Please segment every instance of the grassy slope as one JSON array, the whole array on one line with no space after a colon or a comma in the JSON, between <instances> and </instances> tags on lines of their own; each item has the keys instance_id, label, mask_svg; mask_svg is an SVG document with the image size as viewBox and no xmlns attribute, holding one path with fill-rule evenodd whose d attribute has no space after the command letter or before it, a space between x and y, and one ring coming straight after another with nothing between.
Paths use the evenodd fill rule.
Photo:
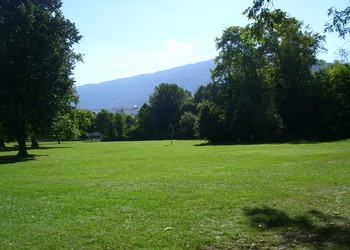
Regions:
<instances>
[{"instance_id":1,"label":"grassy slope","mask_svg":"<svg viewBox=\"0 0 350 250\"><path fill-rule=\"evenodd\" d=\"M31 150L36 156L33 160L19 162L0 156L0 248L75 248L109 248L113 249L130 248L193 248L256 247L277 248L281 246L294 247L350 247L350 140L331 143L199 146L200 141L175 141L173 146L167 141L89 143L85 142L66 142L60 145L49 143L41 144L47 149ZM0 152L1 156L17 152Z\"/></svg>"}]
</instances>

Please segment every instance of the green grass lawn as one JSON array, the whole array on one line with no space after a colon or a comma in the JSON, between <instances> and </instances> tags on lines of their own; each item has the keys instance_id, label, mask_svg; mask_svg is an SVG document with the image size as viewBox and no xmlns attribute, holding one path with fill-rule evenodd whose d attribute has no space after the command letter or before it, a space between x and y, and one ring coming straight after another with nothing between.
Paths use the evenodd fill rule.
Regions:
<instances>
[{"instance_id":1,"label":"green grass lawn","mask_svg":"<svg viewBox=\"0 0 350 250\"><path fill-rule=\"evenodd\" d=\"M244 145L199 145L204 141L174 141L171 147L169 141L121 142L87 142L41 143L42 149L28 151L35 156L25 161L19 161L8 155L16 155L16 151L0 151L0 249L55 249L60 248L81 249L133 249L137 248L158 249L162 248L175 249L277 248L350 248L350 140L325 143L295 143Z\"/></svg>"}]
</instances>

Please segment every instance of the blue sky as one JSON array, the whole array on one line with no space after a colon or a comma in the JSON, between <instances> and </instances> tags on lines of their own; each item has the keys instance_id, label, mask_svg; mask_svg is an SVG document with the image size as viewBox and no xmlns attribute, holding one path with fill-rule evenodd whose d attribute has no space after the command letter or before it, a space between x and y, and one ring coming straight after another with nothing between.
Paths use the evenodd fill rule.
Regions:
<instances>
[{"instance_id":1,"label":"blue sky","mask_svg":"<svg viewBox=\"0 0 350 250\"><path fill-rule=\"evenodd\" d=\"M252 4L252 0L139 0L62 0L64 16L75 23L83 38L79 44L75 46L75 51L84 54L84 63L78 63L74 72L77 85L92 83L98 83L119 78L154 72L183 65L211 59L217 55L215 44L215 38L220 37L224 29L230 26L245 26L248 22L247 18L242 15L243 11ZM282 9L311 27L313 31L323 33L324 25L329 19L327 12L328 8L332 6L342 10L349 5L349 0L274 0L274 7ZM338 58L334 53L346 42L342 39L338 39L336 34L326 34L327 38L325 46L329 51L318 56L330 62Z\"/></svg>"}]
</instances>

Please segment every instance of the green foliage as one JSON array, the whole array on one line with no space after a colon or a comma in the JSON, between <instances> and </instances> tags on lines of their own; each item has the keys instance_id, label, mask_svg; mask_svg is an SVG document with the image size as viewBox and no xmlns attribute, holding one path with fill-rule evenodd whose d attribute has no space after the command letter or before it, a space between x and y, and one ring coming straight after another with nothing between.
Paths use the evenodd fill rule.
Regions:
<instances>
[{"instance_id":1,"label":"green foliage","mask_svg":"<svg viewBox=\"0 0 350 250\"><path fill-rule=\"evenodd\" d=\"M189 112L195 114L197 113L197 104L194 99L195 98L191 97L189 98L183 102L181 106L181 110L180 113L183 114L187 112Z\"/></svg>"},{"instance_id":2,"label":"green foliage","mask_svg":"<svg viewBox=\"0 0 350 250\"><path fill-rule=\"evenodd\" d=\"M281 121L274 107L274 97L271 84L267 79L266 62L268 58L264 56L264 43L260 43L251 37L251 27L247 26L246 28L232 27L225 30L223 36L217 40L217 47L221 51L216 61L217 66L213 73L213 79L219 87L220 91L216 103L220 106L224 113L224 122L229 133L225 138L234 141L250 141L256 138L261 139L271 139L271 137L267 138L266 135L270 135L277 134L281 127ZM274 131L261 131L260 125L268 120L275 126L266 126L263 130L274 129Z\"/></svg>"},{"instance_id":3,"label":"green foliage","mask_svg":"<svg viewBox=\"0 0 350 250\"><path fill-rule=\"evenodd\" d=\"M332 135L338 138L345 138L350 137L350 65L337 62L330 64L318 72L316 74L317 83L319 84L323 102L321 107L322 117L321 121Z\"/></svg>"},{"instance_id":4,"label":"green foliage","mask_svg":"<svg viewBox=\"0 0 350 250\"><path fill-rule=\"evenodd\" d=\"M132 114L127 114L122 112L112 113L105 110L101 110L97 115L94 123L94 129L102 134L103 140L111 141L114 140L119 140L140 138L141 134L137 117Z\"/></svg>"},{"instance_id":5,"label":"green foliage","mask_svg":"<svg viewBox=\"0 0 350 250\"><path fill-rule=\"evenodd\" d=\"M0 122L0 149L2 149L6 147L5 142L5 140L6 136L5 131Z\"/></svg>"},{"instance_id":6,"label":"green foliage","mask_svg":"<svg viewBox=\"0 0 350 250\"><path fill-rule=\"evenodd\" d=\"M197 118L193 113L189 112L185 112L181 117L180 122L179 120L180 132L180 137L183 139L194 139L195 137L195 128L197 120Z\"/></svg>"},{"instance_id":7,"label":"green foliage","mask_svg":"<svg viewBox=\"0 0 350 250\"><path fill-rule=\"evenodd\" d=\"M15 136L20 146L19 156L26 156L25 140L30 132L45 136L58 114L64 114L72 103L77 101L72 73L76 61L81 59L79 55L73 52L72 46L81 39L74 24L65 19L60 9L62 2L58 0L36 1L32 0L24 1L1 0L0 17L0 108L2 113L0 118L9 135Z\"/></svg>"},{"instance_id":8,"label":"green foliage","mask_svg":"<svg viewBox=\"0 0 350 250\"><path fill-rule=\"evenodd\" d=\"M151 109L152 117L154 121L155 129L156 133L161 136L167 134L168 128L170 124L173 124L175 131L178 131L178 123L180 119L181 115L181 108L184 103L191 97L189 92L186 91L175 84L162 83L156 87L154 93L149 97L149 102Z\"/></svg>"},{"instance_id":9,"label":"green foliage","mask_svg":"<svg viewBox=\"0 0 350 250\"><path fill-rule=\"evenodd\" d=\"M0 122L0 148L5 148L6 144L5 146L5 142L6 134L4 128L1 124Z\"/></svg>"},{"instance_id":10,"label":"green foliage","mask_svg":"<svg viewBox=\"0 0 350 250\"><path fill-rule=\"evenodd\" d=\"M116 132L116 136L119 138L124 138L126 135L126 117L125 113L121 113L117 112L116 114L115 112L113 119L114 127Z\"/></svg>"},{"instance_id":11,"label":"green foliage","mask_svg":"<svg viewBox=\"0 0 350 250\"><path fill-rule=\"evenodd\" d=\"M199 105L199 111L196 126L196 134L199 138L203 138L209 140L207 141L216 142L224 139L225 132L226 132L224 128L222 119L220 113L221 115L221 113L216 106L212 103L205 101Z\"/></svg>"},{"instance_id":12,"label":"green foliage","mask_svg":"<svg viewBox=\"0 0 350 250\"><path fill-rule=\"evenodd\" d=\"M339 11L334 8L330 8L328 11L328 16L332 16L333 18L332 22L325 25L325 31L328 32L336 32L338 33L340 37L345 38L350 32L350 7L348 7L341 11Z\"/></svg>"},{"instance_id":13,"label":"green foliage","mask_svg":"<svg viewBox=\"0 0 350 250\"><path fill-rule=\"evenodd\" d=\"M349 28L350 20L350 7L347 7L343 10L339 11L335 8L328 8L328 16L333 17L332 22L328 22L325 26L325 32L337 32L341 38L345 38L348 33L350 33L350 26ZM261 22L269 23L269 25L275 25L268 17L270 10L273 5L273 0L253 0L253 6L248 8L243 12L249 19L259 20Z\"/></svg>"},{"instance_id":14,"label":"green foliage","mask_svg":"<svg viewBox=\"0 0 350 250\"><path fill-rule=\"evenodd\" d=\"M198 104L205 101L213 102L217 100L219 93L219 85L217 82L213 82L203 86L203 85L199 87L196 91L194 95L194 102Z\"/></svg>"},{"instance_id":15,"label":"green foliage","mask_svg":"<svg viewBox=\"0 0 350 250\"><path fill-rule=\"evenodd\" d=\"M151 107L149 104L145 103L140 109L138 113L138 116L139 126L133 133L136 138L145 139L150 139L154 136L155 132L155 128L154 121L152 116L152 112Z\"/></svg>"},{"instance_id":16,"label":"green foliage","mask_svg":"<svg viewBox=\"0 0 350 250\"><path fill-rule=\"evenodd\" d=\"M193 121L196 120L195 130L198 137L207 139L212 142L245 142L299 139L318 140L334 138L344 138L348 137L349 111L349 100L347 64L340 64L329 66L324 62L317 61L316 56L323 48L324 36L306 29L301 22L280 10L270 11L271 0L254 0L252 8L245 10L251 23L245 27L228 27L216 41L219 56L215 59L216 67L212 72L212 82L205 86L200 86L193 97L175 84L160 84L150 98L150 104L142 107L138 115L139 127L134 127L133 134L137 138L147 139L166 138L166 132L169 124L173 124L175 132L183 138L190 138L193 134Z\"/></svg>"},{"instance_id":17,"label":"green foliage","mask_svg":"<svg viewBox=\"0 0 350 250\"><path fill-rule=\"evenodd\" d=\"M56 117L54 122L51 128L51 132L52 136L60 141L61 140L76 139L82 136L84 132L90 130L96 118L96 117L91 111L80 109L74 108L70 108L69 112Z\"/></svg>"},{"instance_id":18,"label":"green foliage","mask_svg":"<svg viewBox=\"0 0 350 250\"><path fill-rule=\"evenodd\" d=\"M124 114L125 118L125 128L126 138L137 138L136 134L135 133L136 129L137 131L139 130L138 117L134 114Z\"/></svg>"},{"instance_id":19,"label":"green foliage","mask_svg":"<svg viewBox=\"0 0 350 250\"><path fill-rule=\"evenodd\" d=\"M154 92L149 99L149 104L144 104L141 108L138 114L138 118L139 124L138 133L134 133L134 135L138 135L138 138L143 139L168 138L168 131L170 123L174 130L174 135L179 134L179 123L181 116L184 112L196 111L196 105L191 97L191 93L187 91L175 84L162 83L156 87Z\"/></svg>"},{"instance_id":20,"label":"green foliage","mask_svg":"<svg viewBox=\"0 0 350 250\"><path fill-rule=\"evenodd\" d=\"M52 125L52 133L54 137L55 138L60 142L61 140L72 139L77 139L80 134L79 127L78 129L78 124L76 123L75 116L71 113L66 113L68 114L61 115L57 117L56 118Z\"/></svg>"},{"instance_id":21,"label":"green foliage","mask_svg":"<svg viewBox=\"0 0 350 250\"><path fill-rule=\"evenodd\" d=\"M265 19L265 15L268 11L269 13L270 6L273 5L273 0L253 0L253 4L252 7L247 8L243 13L244 14L250 19L258 19L263 20Z\"/></svg>"},{"instance_id":22,"label":"green foliage","mask_svg":"<svg viewBox=\"0 0 350 250\"><path fill-rule=\"evenodd\" d=\"M115 140L116 138L116 130L114 124L114 118L113 113L111 113L104 109L103 109L97 114L96 119L96 127L97 131L101 133L103 138L103 140Z\"/></svg>"},{"instance_id":23,"label":"green foliage","mask_svg":"<svg viewBox=\"0 0 350 250\"><path fill-rule=\"evenodd\" d=\"M302 138L308 135L309 130L303 128L303 124L307 123L313 112L306 107L314 97L311 87L313 83L313 78L311 69L316 63L316 55L321 48L323 37L318 34L303 30L302 23L279 10L271 11L266 8L261 9L264 1L255 1L256 9L248 15L254 21L245 27L230 27L226 29L221 37L217 39L217 47L220 55L216 58L216 67L212 72L213 84L199 89L194 96L198 100L209 100L216 105L223 123L226 130L226 135L220 137L232 141L269 141L279 138L282 133L293 138Z\"/></svg>"},{"instance_id":24,"label":"green foliage","mask_svg":"<svg viewBox=\"0 0 350 250\"><path fill-rule=\"evenodd\" d=\"M91 111L82 109L74 109L74 113L78 128L79 128L81 134L84 132L93 132L94 128L93 127L96 119L96 115Z\"/></svg>"}]
</instances>

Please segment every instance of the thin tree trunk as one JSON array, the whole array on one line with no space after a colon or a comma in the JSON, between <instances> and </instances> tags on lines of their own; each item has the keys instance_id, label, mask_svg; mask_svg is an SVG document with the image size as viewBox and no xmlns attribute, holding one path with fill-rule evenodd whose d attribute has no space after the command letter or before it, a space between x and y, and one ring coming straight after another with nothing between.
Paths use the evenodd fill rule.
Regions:
<instances>
[{"instance_id":1,"label":"thin tree trunk","mask_svg":"<svg viewBox=\"0 0 350 250\"><path fill-rule=\"evenodd\" d=\"M0 150L2 148L6 148L5 141L5 139L4 138L0 138Z\"/></svg>"},{"instance_id":2,"label":"thin tree trunk","mask_svg":"<svg viewBox=\"0 0 350 250\"><path fill-rule=\"evenodd\" d=\"M17 157L24 158L28 157L28 154L26 146L26 139L24 138L17 138L17 140L19 147L19 151L17 155Z\"/></svg>"},{"instance_id":3,"label":"thin tree trunk","mask_svg":"<svg viewBox=\"0 0 350 250\"><path fill-rule=\"evenodd\" d=\"M58 144L62 143L61 142L59 137L57 137Z\"/></svg>"},{"instance_id":4,"label":"thin tree trunk","mask_svg":"<svg viewBox=\"0 0 350 250\"><path fill-rule=\"evenodd\" d=\"M38 149L39 147L39 146L38 142L36 138L32 138L32 142L31 147L33 149Z\"/></svg>"}]
</instances>

